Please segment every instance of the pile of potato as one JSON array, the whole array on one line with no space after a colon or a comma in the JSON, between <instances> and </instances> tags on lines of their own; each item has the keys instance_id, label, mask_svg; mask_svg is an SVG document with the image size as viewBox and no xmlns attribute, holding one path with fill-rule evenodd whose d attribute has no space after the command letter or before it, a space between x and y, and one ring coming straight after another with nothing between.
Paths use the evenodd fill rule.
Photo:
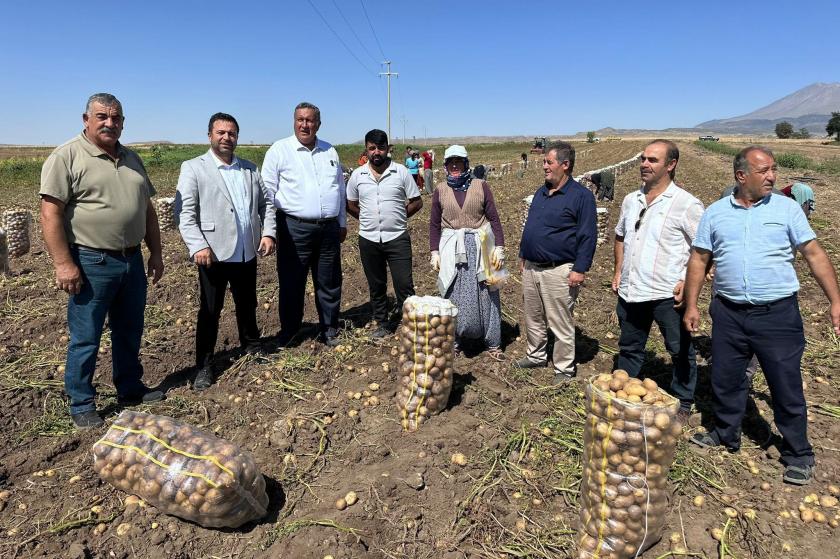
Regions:
<instances>
[{"instance_id":1,"label":"pile of potato","mask_svg":"<svg viewBox=\"0 0 840 559\"><path fill-rule=\"evenodd\" d=\"M431 416L443 410L447 405L453 381L454 345L458 309L447 299L429 296L424 297L412 296L404 302L402 322L400 329L399 381L397 401L401 416L401 424L405 430L415 430Z\"/></svg>"},{"instance_id":2,"label":"pile of potato","mask_svg":"<svg viewBox=\"0 0 840 559\"><path fill-rule=\"evenodd\" d=\"M93 445L94 469L103 480L122 490L139 496L162 511L197 523L206 527L224 527L235 528L265 515L268 502L264 479L251 454L232 444L172 418L124 410L104 436Z\"/></svg>"},{"instance_id":3,"label":"pile of potato","mask_svg":"<svg viewBox=\"0 0 840 559\"><path fill-rule=\"evenodd\" d=\"M668 475L682 427L677 419L679 401L661 390L653 380L630 378L626 371L617 370L612 374L600 374L586 386L587 417L584 432L584 451L579 534L579 555L580 559L593 557L616 559L634 557L660 539L669 507Z\"/></svg>"},{"instance_id":4,"label":"pile of potato","mask_svg":"<svg viewBox=\"0 0 840 559\"><path fill-rule=\"evenodd\" d=\"M597 215L597 244L599 245L604 243L609 237L607 230L609 218L608 208L603 207L599 207L596 209Z\"/></svg>"},{"instance_id":5,"label":"pile of potato","mask_svg":"<svg viewBox=\"0 0 840 559\"><path fill-rule=\"evenodd\" d=\"M30 249L30 241L29 232L31 221L31 215L29 211L21 208L16 208L3 211L2 222L0 226L6 233L6 239L9 257L15 258L20 257L28 253Z\"/></svg>"},{"instance_id":6,"label":"pile of potato","mask_svg":"<svg viewBox=\"0 0 840 559\"><path fill-rule=\"evenodd\" d=\"M155 199L155 207L159 222L159 227L161 231L170 231L176 229L175 204L175 198L171 197L160 197Z\"/></svg>"},{"instance_id":7,"label":"pile of potato","mask_svg":"<svg viewBox=\"0 0 840 559\"><path fill-rule=\"evenodd\" d=\"M7 239L5 231L2 229L0 229L0 274L6 275L10 273Z\"/></svg>"}]
</instances>

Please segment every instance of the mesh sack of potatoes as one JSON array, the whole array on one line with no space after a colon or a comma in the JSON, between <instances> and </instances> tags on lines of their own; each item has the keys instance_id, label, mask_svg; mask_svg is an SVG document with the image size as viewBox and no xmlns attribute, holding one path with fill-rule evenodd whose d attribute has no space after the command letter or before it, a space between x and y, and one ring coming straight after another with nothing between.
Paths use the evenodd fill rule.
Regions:
<instances>
[{"instance_id":1,"label":"mesh sack of potatoes","mask_svg":"<svg viewBox=\"0 0 840 559\"><path fill-rule=\"evenodd\" d=\"M5 231L2 229L0 229L0 274L8 275L10 271L7 239Z\"/></svg>"},{"instance_id":2,"label":"mesh sack of potatoes","mask_svg":"<svg viewBox=\"0 0 840 559\"><path fill-rule=\"evenodd\" d=\"M6 233L6 237L8 252L8 256L14 258L20 257L28 253L30 249L30 237L29 232L31 221L31 214L28 210L17 208L3 211L2 220L0 226Z\"/></svg>"},{"instance_id":3,"label":"mesh sack of potatoes","mask_svg":"<svg viewBox=\"0 0 840 559\"><path fill-rule=\"evenodd\" d=\"M195 522L206 527L224 527L235 528L265 515L268 502L264 479L251 454L235 445L211 435L183 422L167 417L124 410L103 437L93 445L94 469L102 479L117 488L142 498L163 512Z\"/></svg>"},{"instance_id":4,"label":"mesh sack of potatoes","mask_svg":"<svg viewBox=\"0 0 840 559\"><path fill-rule=\"evenodd\" d=\"M586 387L586 402L587 416L584 431L584 450L580 505L580 524L578 539L580 558L617 559L635 557L660 539L669 507L668 474L681 430L677 417L679 401L661 390L653 380L632 378L622 369L610 374L597 375Z\"/></svg>"},{"instance_id":5,"label":"mesh sack of potatoes","mask_svg":"<svg viewBox=\"0 0 840 559\"><path fill-rule=\"evenodd\" d=\"M604 207L596 207L597 223L597 244L603 244L609 237L607 229L608 227L609 216L608 209Z\"/></svg>"},{"instance_id":6,"label":"mesh sack of potatoes","mask_svg":"<svg viewBox=\"0 0 840 559\"><path fill-rule=\"evenodd\" d=\"M160 231L170 231L176 229L175 202L175 198L171 197L161 197L155 199L155 207L159 222Z\"/></svg>"},{"instance_id":7,"label":"mesh sack of potatoes","mask_svg":"<svg viewBox=\"0 0 840 559\"><path fill-rule=\"evenodd\" d=\"M443 410L447 405L453 381L454 345L458 309L450 300L432 296L412 296L405 300L400 330L399 380L397 399L403 429L415 430L431 416Z\"/></svg>"}]
</instances>

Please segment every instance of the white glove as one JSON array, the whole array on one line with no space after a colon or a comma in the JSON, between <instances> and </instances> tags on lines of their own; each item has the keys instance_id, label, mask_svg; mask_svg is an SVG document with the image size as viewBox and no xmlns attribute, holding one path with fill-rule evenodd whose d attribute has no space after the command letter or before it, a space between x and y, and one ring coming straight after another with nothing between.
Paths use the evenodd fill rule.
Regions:
<instances>
[{"instance_id":1,"label":"white glove","mask_svg":"<svg viewBox=\"0 0 840 559\"><path fill-rule=\"evenodd\" d=\"M495 246L495 247L491 255L491 264L495 270L499 270L503 267L505 256L505 251L504 246Z\"/></svg>"},{"instance_id":2,"label":"white glove","mask_svg":"<svg viewBox=\"0 0 840 559\"><path fill-rule=\"evenodd\" d=\"M441 258L440 257L439 251L431 251L430 265L434 271L439 271L440 269Z\"/></svg>"}]
</instances>

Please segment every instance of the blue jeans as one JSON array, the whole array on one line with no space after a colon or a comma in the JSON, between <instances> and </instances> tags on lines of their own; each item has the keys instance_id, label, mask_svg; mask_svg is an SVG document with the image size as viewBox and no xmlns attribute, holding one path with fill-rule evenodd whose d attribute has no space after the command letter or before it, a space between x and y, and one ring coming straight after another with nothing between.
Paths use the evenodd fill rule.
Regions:
<instances>
[{"instance_id":1,"label":"blue jeans","mask_svg":"<svg viewBox=\"0 0 840 559\"><path fill-rule=\"evenodd\" d=\"M92 383L103 326L107 315L111 331L112 351L112 377L119 397L126 398L142 394L145 388L141 381L143 370L138 359L144 323L147 283L141 251L129 256L115 256L91 249L71 247L71 255L81 271L83 282L80 293L70 296L66 313L70 334L65 371L65 390L70 399L70 413L76 414L95 410L95 390Z\"/></svg>"},{"instance_id":2,"label":"blue jeans","mask_svg":"<svg viewBox=\"0 0 840 559\"><path fill-rule=\"evenodd\" d=\"M639 376L645 357L645 349L652 324L655 320L663 336L666 349L671 356L673 364L673 374L670 392L681 401L681 409L688 410L693 403L697 377L696 353L690 333L682 325L683 310L674 309L674 298L660 300L629 303L618 297L617 314L621 330L617 368L626 370L631 377Z\"/></svg>"}]
</instances>

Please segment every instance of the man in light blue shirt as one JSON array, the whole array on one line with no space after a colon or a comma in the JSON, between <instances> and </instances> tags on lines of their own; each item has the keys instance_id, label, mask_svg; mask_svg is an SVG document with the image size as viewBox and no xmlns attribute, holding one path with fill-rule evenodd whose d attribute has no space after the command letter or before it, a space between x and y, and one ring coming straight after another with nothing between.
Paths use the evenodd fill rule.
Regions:
<instances>
[{"instance_id":1,"label":"man in light blue shirt","mask_svg":"<svg viewBox=\"0 0 840 559\"><path fill-rule=\"evenodd\" d=\"M196 375L193 382L194 390L205 390L215 381L212 362L226 289L229 284L234 301L240 343L246 352L255 353L260 350L260 334L256 319L256 305L257 255L266 256L274 252L275 218L257 166L234 155L239 133L238 124L232 115L217 113L210 118L208 133L211 145L207 153L183 163L177 187L176 205L179 216L179 229L192 259L198 267L200 303L196 329Z\"/></svg>"},{"instance_id":2,"label":"man in light blue shirt","mask_svg":"<svg viewBox=\"0 0 840 559\"><path fill-rule=\"evenodd\" d=\"M756 354L762 367L773 399L774 421L782 435L781 460L785 466L784 481L799 485L809 484L814 472L814 453L807 437L807 413L800 368L805 342L803 326L797 299L799 284L793 265L796 250L800 251L830 302L830 316L835 332L840 336L840 292L832 263L818 242L798 204L787 197L770 195L776 180L776 162L771 150L758 146L747 146L734 158L734 173L738 186L736 193L709 206L700 222L688 266L685 286L686 308L684 323L688 331L697 332L699 327L698 297L707 271L715 263L715 296L709 311L713 320L711 381L713 393L714 428L708 432L695 434L691 440L702 447L723 446L734 452L740 448L741 425L748 397L749 379L743 374L748 361Z\"/></svg>"}]
</instances>

